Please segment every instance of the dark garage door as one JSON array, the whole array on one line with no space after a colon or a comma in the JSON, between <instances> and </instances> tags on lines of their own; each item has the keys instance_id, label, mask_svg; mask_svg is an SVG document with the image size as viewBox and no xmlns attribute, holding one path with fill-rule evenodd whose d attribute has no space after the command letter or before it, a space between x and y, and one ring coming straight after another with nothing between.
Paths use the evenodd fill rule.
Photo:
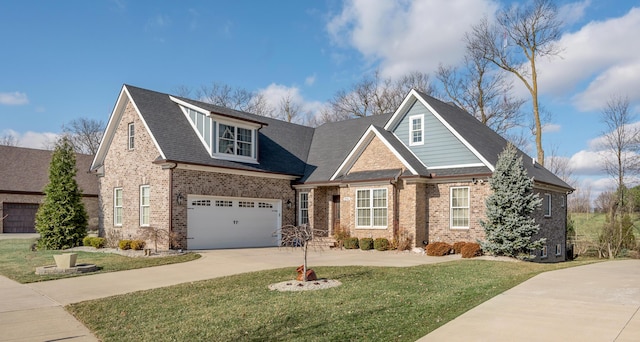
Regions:
<instances>
[{"instance_id":1,"label":"dark garage door","mask_svg":"<svg viewBox=\"0 0 640 342\"><path fill-rule=\"evenodd\" d=\"M40 204L14 203L3 203L3 216L8 215L3 221L3 233L35 233L35 218L39 205Z\"/></svg>"}]
</instances>

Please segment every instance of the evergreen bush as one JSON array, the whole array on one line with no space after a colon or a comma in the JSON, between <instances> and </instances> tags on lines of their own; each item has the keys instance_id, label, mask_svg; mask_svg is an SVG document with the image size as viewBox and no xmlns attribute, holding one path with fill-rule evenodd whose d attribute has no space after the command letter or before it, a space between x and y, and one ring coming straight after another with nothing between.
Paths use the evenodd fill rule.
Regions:
<instances>
[{"instance_id":1,"label":"evergreen bush","mask_svg":"<svg viewBox=\"0 0 640 342\"><path fill-rule=\"evenodd\" d=\"M359 247L358 238L352 237L348 237L344 239L344 248L347 249L358 249Z\"/></svg>"},{"instance_id":2,"label":"evergreen bush","mask_svg":"<svg viewBox=\"0 0 640 342\"><path fill-rule=\"evenodd\" d=\"M131 249L131 240L123 239L125 240L120 240L118 244L119 249L123 250L127 250Z\"/></svg>"},{"instance_id":3,"label":"evergreen bush","mask_svg":"<svg viewBox=\"0 0 640 342\"><path fill-rule=\"evenodd\" d=\"M467 243L465 243L463 247L461 249L461 254L462 258L471 258L479 256L483 255L482 254L482 250L480 244L471 242Z\"/></svg>"},{"instance_id":4,"label":"evergreen bush","mask_svg":"<svg viewBox=\"0 0 640 342\"><path fill-rule=\"evenodd\" d=\"M133 250L141 250L143 249L145 245L145 241L141 240L131 240L130 244L130 248Z\"/></svg>"},{"instance_id":5,"label":"evergreen bush","mask_svg":"<svg viewBox=\"0 0 640 342\"><path fill-rule=\"evenodd\" d=\"M57 250L80 246L87 233L88 217L82 199L82 193L76 181L76 156L72 146L67 137L63 137L56 145L49 167L49 182L44 189L44 199L36 214L35 227L40 236L37 244L39 248Z\"/></svg>"},{"instance_id":6,"label":"evergreen bush","mask_svg":"<svg viewBox=\"0 0 640 342\"><path fill-rule=\"evenodd\" d=\"M531 258L530 251L542 248L547 240L543 238L536 240L531 240L539 231L539 226L531 214L541 206L541 200L537 194L533 192L533 179L529 178L523 165L522 158L512 144L508 144L504 151L499 155L493 175L488 181L492 192L486 199L486 221L480 221L480 225L484 228L486 240L481 245L483 251L496 255L501 255L526 259Z\"/></svg>"},{"instance_id":7,"label":"evergreen bush","mask_svg":"<svg viewBox=\"0 0 640 342\"><path fill-rule=\"evenodd\" d=\"M373 249L373 238L361 238L359 241L359 245L361 250L369 250Z\"/></svg>"},{"instance_id":8,"label":"evergreen bush","mask_svg":"<svg viewBox=\"0 0 640 342\"><path fill-rule=\"evenodd\" d=\"M459 241L460 242L455 242L453 245L453 249L455 254L460 254L463 248L467 242Z\"/></svg>"},{"instance_id":9,"label":"evergreen bush","mask_svg":"<svg viewBox=\"0 0 640 342\"><path fill-rule=\"evenodd\" d=\"M374 249L380 251L384 251L388 249L389 249L390 245L389 240L386 238L376 238L374 241Z\"/></svg>"}]
</instances>

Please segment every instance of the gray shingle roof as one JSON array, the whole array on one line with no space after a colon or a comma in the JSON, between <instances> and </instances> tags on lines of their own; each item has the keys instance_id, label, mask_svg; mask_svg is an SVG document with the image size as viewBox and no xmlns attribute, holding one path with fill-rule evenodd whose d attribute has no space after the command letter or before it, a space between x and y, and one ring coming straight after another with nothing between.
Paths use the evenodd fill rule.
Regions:
<instances>
[{"instance_id":1,"label":"gray shingle roof","mask_svg":"<svg viewBox=\"0 0 640 342\"><path fill-rule=\"evenodd\" d=\"M274 119L224 108L206 103L190 100L188 102L201 108L224 115L254 122L265 124L259 131L258 137L259 157L259 164L237 162L212 158L198 137L178 105L166 94L126 85L131 96L165 156L170 161L255 171L259 171L300 176L304 175L306 158L313 135L313 128L289 123Z\"/></svg>"},{"instance_id":2,"label":"gray shingle roof","mask_svg":"<svg viewBox=\"0 0 640 342\"><path fill-rule=\"evenodd\" d=\"M309 153L305 175L300 182L324 182L329 180L354 147L370 125L383 126L391 116L391 114L384 114L336 122L326 123L316 128Z\"/></svg>"},{"instance_id":3,"label":"gray shingle roof","mask_svg":"<svg viewBox=\"0 0 640 342\"><path fill-rule=\"evenodd\" d=\"M0 145L0 176L0 192L19 192L42 193L49 180L49 166L53 152L48 150L42 150L18 147L4 146ZM93 159L92 155L76 154L76 165L77 169L76 180L84 195L98 196L98 178L93 174L88 173Z\"/></svg>"},{"instance_id":4,"label":"gray shingle roof","mask_svg":"<svg viewBox=\"0 0 640 342\"><path fill-rule=\"evenodd\" d=\"M311 183L328 182L369 127L373 125L381 136L423 177L433 173L437 176L458 176L487 174L491 171L486 167L463 168L428 170L394 134L382 128L393 114L378 115L336 122L326 123L316 128L303 126L184 98L179 99L216 114L248 121L263 125L259 132L258 140L259 152L259 164L237 162L212 158L203 145L186 117L175 102L171 100L169 95L132 86L125 85L131 96L165 156L168 161L196 164L253 171L258 171L299 176L299 183ZM463 110L455 106L445 103L423 93L416 93L427 102L468 142L491 164L495 165L498 156L507 144L506 140ZM538 181L570 189L571 187L539 164L533 165L525 154L519 150L529 174Z\"/></svg>"},{"instance_id":5,"label":"gray shingle roof","mask_svg":"<svg viewBox=\"0 0 640 342\"><path fill-rule=\"evenodd\" d=\"M470 114L456 106L439 100L423 93L417 92L420 96L434 108L451 126L455 130L467 141L490 163L495 166L499 155L508 144L507 140L483 124ZM518 150L518 154L523 157L523 163L530 177L533 177L537 181L562 187L572 190L572 187L548 170L539 164L534 164L531 157L527 156L524 152ZM433 172L440 174L439 169Z\"/></svg>"}]
</instances>

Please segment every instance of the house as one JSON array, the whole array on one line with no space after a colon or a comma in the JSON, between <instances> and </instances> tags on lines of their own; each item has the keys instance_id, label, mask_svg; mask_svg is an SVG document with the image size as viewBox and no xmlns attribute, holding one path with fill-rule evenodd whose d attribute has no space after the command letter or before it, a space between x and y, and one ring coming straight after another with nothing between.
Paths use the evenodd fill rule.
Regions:
<instances>
[{"instance_id":1,"label":"house","mask_svg":"<svg viewBox=\"0 0 640 342\"><path fill-rule=\"evenodd\" d=\"M43 202L44 196L43 190L49 181L49 168L53 151L7 146L0 146L0 191L0 218L6 216L5 220L0 220L0 233L35 233L35 216L39 206ZM99 215L98 202L98 181L95 176L87 172L93 160L93 155L76 154L76 163L78 171L76 175L76 180L82 192L83 202L89 217L89 230L98 230Z\"/></svg>"},{"instance_id":2,"label":"house","mask_svg":"<svg viewBox=\"0 0 640 342\"><path fill-rule=\"evenodd\" d=\"M163 248L201 249L278 246L277 228L289 224L309 224L331 235L341 228L356 237L408 238L415 247L436 241L474 241L485 236L479 222L484 216L485 197L491 192L487 182L507 141L462 110L415 90L410 92L394 113L325 124L315 129L127 85L123 85L91 168L100 177L101 227L108 238L137 238L145 229L164 233ZM565 258L566 197L572 188L532 159L523 155L528 173L535 181L535 190L544 200L543 208L535 215L541 227L540 236L547 238L547 248L536 253L541 261L559 261Z\"/></svg>"}]
</instances>

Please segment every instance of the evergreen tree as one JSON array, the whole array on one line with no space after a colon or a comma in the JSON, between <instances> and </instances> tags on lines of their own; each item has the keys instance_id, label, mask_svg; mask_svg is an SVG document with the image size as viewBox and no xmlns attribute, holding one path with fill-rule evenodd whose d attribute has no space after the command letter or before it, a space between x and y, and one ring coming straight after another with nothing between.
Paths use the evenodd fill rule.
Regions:
<instances>
[{"instance_id":1,"label":"evergreen tree","mask_svg":"<svg viewBox=\"0 0 640 342\"><path fill-rule=\"evenodd\" d=\"M540 207L542 201L533 191L533 180L528 177L522 161L522 157L518 157L516 149L511 143L504 150L499 156L494 173L489 182L492 193L486 200L486 211L487 221L480 222L485 231L486 241L481 242L483 250L492 254L524 258L529 258L531 249L538 249L545 245L545 239L532 241L532 237L539 232L539 226L531 214Z\"/></svg>"},{"instance_id":2,"label":"evergreen tree","mask_svg":"<svg viewBox=\"0 0 640 342\"><path fill-rule=\"evenodd\" d=\"M65 136L56 145L49 168L49 181L44 190L45 198L36 215L36 229L40 236L37 247L45 249L64 249L81 245L83 239L86 235L88 217L82 201L81 192L75 179L76 173L76 160L73 146Z\"/></svg>"}]
</instances>

